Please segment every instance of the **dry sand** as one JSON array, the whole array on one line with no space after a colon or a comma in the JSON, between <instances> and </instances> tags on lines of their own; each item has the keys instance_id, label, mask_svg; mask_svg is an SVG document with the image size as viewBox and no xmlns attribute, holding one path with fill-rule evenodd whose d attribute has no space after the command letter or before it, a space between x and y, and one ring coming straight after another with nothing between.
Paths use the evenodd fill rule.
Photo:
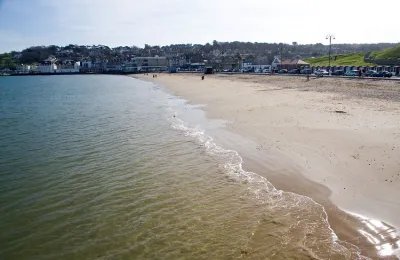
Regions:
<instances>
[{"instance_id":1,"label":"dry sand","mask_svg":"<svg viewBox=\"0 0 400 260\"><path fill-rule=\"evenodd\" d=\"M345 240L354 243L362 239L371 241L381 251L395 249L400 246L400 240L392 226L400 228L400 82L368 80L369 81L324 78L312 79L307 83L305 78L291 77L246 75L213 75L201 80L200 75L184 74L159 74L157 79L142 75L139 77L153 80L167 87L172 93L185 99L194 104L206 104L205 110L208 117L227 120L226 129L253 141L255 153L250 156L245 156L245 167L265 176L278 188L309 196L327 207L331 225L341 240ZM348 212L359 214L371 220L362 220L367 228L339 210L334 205ZM353 225L353 230L349 232L343 223ZM373 249L364 243L363 250Z\"/></svg>"}]
</instances>

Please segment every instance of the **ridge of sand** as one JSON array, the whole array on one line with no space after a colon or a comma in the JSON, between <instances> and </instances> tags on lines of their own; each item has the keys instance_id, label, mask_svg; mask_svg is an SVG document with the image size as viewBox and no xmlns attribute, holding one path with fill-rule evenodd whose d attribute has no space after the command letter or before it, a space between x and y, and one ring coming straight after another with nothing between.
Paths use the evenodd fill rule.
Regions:
<instances>
[{"instance_id":1,"label":"ridge of sand","mask_svg":"<svg viewBox=\"0 0 400 260\"><path fill-rule=\"evenodd\" d=\"M400 86L399 82L369 81L321 78L306 82L304 78L248 75L218 75L206 76L205 80L201 80L199 75L181 74L164 74L153 80L165 86L174 94L182 97L195 104L206 104L206 112L208 117L228 120L227 129L257 143L256 150L260 158L274 158L273 164L282 169L289 168L294 169L309 180L327 186L330 191L329 198L334 204L347 211L356 213L400 228ZM279 177L266 174L268 179L279 188L284 187L289 188L295 192L313 196L313 192L303 190L299 185L280 183ZM400 241L397 236L392 239L395 248L400 246ZM262 165L256 172L262 174ZM139 76L146 79L150 76Z\"/></svg>"}]
</instances>

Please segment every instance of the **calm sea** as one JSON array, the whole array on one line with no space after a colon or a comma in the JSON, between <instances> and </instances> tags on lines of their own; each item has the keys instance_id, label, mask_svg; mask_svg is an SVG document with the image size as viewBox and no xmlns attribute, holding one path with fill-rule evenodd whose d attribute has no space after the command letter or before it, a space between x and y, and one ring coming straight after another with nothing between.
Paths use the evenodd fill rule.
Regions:
<instances>
[{"instance_id":1,"label":"calm sea","mask_svg":"<svg viewBox=\"0 0 400 260\"><path fill-rule=\"evenodd\" d=\"M208 122L198 107L189 105L185 101L170 95L161 87L149 82L121 76L40 76L34 77L0 77L0 259L269 259L358 259L358 249L340 243L329 226L324 208L306 197L276 190L264 177L242 170L242 158L234 151L218 146L208 134L207 129L218 130L219 122Z\"/></svg>"}]
</instances>

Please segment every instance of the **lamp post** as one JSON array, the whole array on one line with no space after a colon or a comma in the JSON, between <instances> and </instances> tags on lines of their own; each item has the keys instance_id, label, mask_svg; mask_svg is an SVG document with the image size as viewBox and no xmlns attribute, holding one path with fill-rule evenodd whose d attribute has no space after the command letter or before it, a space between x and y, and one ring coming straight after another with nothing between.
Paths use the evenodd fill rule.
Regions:
<instances>
[{"instance_id":1,"label":"lamp post","mask_svg":"<svg viewBox=\"0 0 400 260\"><path fill-rule=\"evenodd\" d=\"M278 44L280 45L280 68L282 71L282 55L283 57L282 51L283 47L283 43Z\"/></svg>"},{"instance_id":2,"label":"lamp post","mask_svg":"<svg viewBox=\"0 0 400 260\"><path fill-rule=\"evenodd\" d=\"M333 35L328 35L327 34L326 39L329 39L329 56L328 60L329 58L328 64L329 64L328 66L329 74L331 74L330 62L331 60L331 45L332 39L335 39L335 36Z\"/></svg>"}]
</instances>

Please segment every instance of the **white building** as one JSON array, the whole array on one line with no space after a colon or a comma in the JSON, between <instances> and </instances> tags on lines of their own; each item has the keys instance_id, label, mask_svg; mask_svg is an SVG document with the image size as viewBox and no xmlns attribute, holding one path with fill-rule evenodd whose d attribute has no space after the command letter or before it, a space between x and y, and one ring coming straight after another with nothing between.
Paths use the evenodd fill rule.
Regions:
<instances>
[{"instance_id":1,"label":"white building","mask_svg":"<svg viewBox=\"0 0 400 260\"><path fill-rule=\"evenodd\" d=\"M190 65L190 59L186 59L185 57L181 56L173 56L168 58L170 68L171 67L183 67L188 65L189 63Z\"/></svg>"},{"instance_id":2,"label":"white building","mask_svg":"<svg viewBox=\"0 0 400 260\"><path fill-rule=\"evenodd\" d=\"M91 61L83 61L81 65L82 68L89 69L93 67L93 65Z\"/></svg>"},{"instance_id":3,"label":"white building","mask_svg":"<svg viewBox=\"0 0 400 260\"><path fill-rule=\"evenodd\" d=\"M76 62L72 60L68 60L63 62L61 63L63 64L58 65L55 72L58 73L78 73L80 69L80 62Z\"/></svg>"},{"instance_id":4,"label":"white building","mask_svg":"<svg viewBox=\"0 0 400 260\"><path fill-rule=\"evenodd\" d=\"M157 57L140 57L132 58L131 61L126 63L124 67L124 70L130 72L140 71L161 70L166 70L169 65L169 60L165 57L161 57L155 56Z\"/></svg>"},{"instance_id":5,"label":"white building","mask_svg":"<svg viewBox=\"0 0 400 260\"><path fill-rule=\"evenodd\" d=\"M281 63L280 57L278 56L274 56L274 59L271 65L274 70L278 69L278 67Z\"/></svg>"},{"instance_id":6,"label":"white building","mask_svg":"<svg viewBox=\"0 0 400 260\"><path fill-rule=\"evenodd\" d=\"M27 74L31 72L31 67L32 66L28 65L21 64L21 65L17 67L17 73L20 74Z\"/></svg>"},{"instance_id":7,"label":"white building","mask_svg":"<svg viewBox=\"0 0 400 260\"><path fill-rule=\"evenodd\" d=\"M57 59L55 57L51 56L48 59L44 60L41 64L37 66L38 72L43 73L55 73L56 69L57 71L57 67L56 63Z\"/></svg>"}]
</instances>

